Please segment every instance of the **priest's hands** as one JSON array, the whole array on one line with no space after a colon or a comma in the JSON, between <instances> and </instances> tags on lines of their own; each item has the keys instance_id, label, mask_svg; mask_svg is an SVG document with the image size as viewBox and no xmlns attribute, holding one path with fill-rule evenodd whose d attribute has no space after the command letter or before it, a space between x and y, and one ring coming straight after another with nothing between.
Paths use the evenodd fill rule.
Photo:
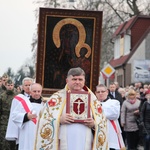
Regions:
<instances>
[{"instance_id":1,"label":"priest's hands","mask_svg":"<svg viewBox=\"0 0 150 150\"><path fill-rule=\"evenodd\" d=\"M33 118L37 118L37 115L32 113L33 112L28 112L27 116L29 120L32 120Z\"/></svg>"},{"instance_id":2,"label":"priest's hands","mask_svg":"<svg viewBox=\"0 0 150 150\"><path fill-rule=\"evenodd\" d=\"M60 118L60 124L69 124L74 122L74 121L73 117L69 114L65 113L67 114L62 114Z\"/></svg>"},{"instance_id":3,"label":"priest's hands","mask_svg":"<svg viewBox=\"0 0 150 150\"><path fill-rule=\"evenodd\" d=\"M70 114L66 113L67 114L62 114L60 118L60 124L70 124L74 122L74 120L72 116ZM84 120L84 125L88 126L90 128L94 128L95 127L95 123L93 118L86 118L88 119Z\"/></svg>"},{"instance_id":4,"label":"priest's hands","mask_svg":"<svg viewBox=\"0 0 150 150\"><path fill-rule=\"evenodd\" d=\"M95 123L93 118L86 118L88 119L84 120L84 124L90 128L94 128L95 127Z\"/></svg>"}]
</instances>

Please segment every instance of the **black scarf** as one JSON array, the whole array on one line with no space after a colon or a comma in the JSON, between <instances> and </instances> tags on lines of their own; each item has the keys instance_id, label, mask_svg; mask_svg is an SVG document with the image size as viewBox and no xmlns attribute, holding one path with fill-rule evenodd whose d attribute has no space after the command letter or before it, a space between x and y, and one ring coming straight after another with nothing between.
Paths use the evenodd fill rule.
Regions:
<instances>
[{"instance_id":1,"label":"black scarf","mask_svg":"<svg viewBox=\"0 0 150 150\"><path fill-rule=\"evenodd\" d=\"M108 96L106 99L101 102L106 102L109 98Z\"/></svg>"},{"instance_id":2,"label":"black scarf","mask_svg":"<svg viewBox=\"0 0 150 150\"><path fill-rule=\"evenodd\" d=\"M42 101L42 98L40 97L39 99L35 99L31 97L33 96L30 96L30 99L29 99L31 103L39 103L39 105Z\"/></svg>"}]
</instances>

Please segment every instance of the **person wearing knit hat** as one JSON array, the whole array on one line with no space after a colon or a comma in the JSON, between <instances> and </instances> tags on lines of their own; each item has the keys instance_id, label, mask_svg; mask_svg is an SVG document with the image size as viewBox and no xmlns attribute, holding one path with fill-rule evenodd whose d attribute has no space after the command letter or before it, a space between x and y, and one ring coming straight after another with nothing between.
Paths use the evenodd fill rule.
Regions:
<instances>
[{"instance_id":1,"label":"person wearing knit hat","mask_svg":"<svg viewBox=\"0 0 150 150\"><path fill-rule=\"evenodd\" d=\"M13 84L13 81L10 79L9 78L6 82L6 84Z\"/></svg>"},{"instance_id":2,"label":"person wearing knit hat","mask_svg":"<svg viewBox=\"0 0 150 150\"><path fill-rule=\"evenodd\" d=\"M9 77L5 72L2 77L3 81L4 81L3 83L5 86L6 81L10 78Z\"/></svg>"}]
</instances>

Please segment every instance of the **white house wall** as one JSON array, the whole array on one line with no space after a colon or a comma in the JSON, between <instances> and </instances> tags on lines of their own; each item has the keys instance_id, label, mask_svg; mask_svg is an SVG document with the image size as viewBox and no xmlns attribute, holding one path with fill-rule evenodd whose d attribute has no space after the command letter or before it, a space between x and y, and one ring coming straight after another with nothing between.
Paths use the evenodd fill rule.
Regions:
<instances>
[{"instance_id":1,"label":"white house wall","mask_svg":"<svg viewBox=\"0 0 150 150\"><path fill-rule=\"evenodd\" d=\"M136 60L141 59L139 60L143 59L142 60L144 59L145 61L145 38L143 41L137 49L136 51L129 60L129 61L127 62L132 64L134 60Z\"/></svg>"},{"instance_id":2,"label":"white house wall","mask_svg":"<svg viewBox=\"0 0 150 150\"><path fill-rule=\"evenodd\" d=\"M134 67L133 69L134 65L134 60L145 60L145 44L146 40L144 39L137 49L128 62L128 64L131 64L131 82L133 83L138 82L136 78L135 80L134 71Z\"/></svg>"}]
</instances>

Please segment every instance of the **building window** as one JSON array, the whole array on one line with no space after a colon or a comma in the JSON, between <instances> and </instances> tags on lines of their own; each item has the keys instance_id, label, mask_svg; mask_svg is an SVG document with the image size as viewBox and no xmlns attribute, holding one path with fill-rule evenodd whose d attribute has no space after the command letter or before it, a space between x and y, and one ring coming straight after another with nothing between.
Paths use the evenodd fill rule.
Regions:
<instances>
[{"instance_id":1,"label":"building window","mask_svg":"<svg viewBox=\"0 0 150 150\"><path fill-rule=\"evenodd\" d=\"M124 54L124 38L121 38L120 41L120 56L123 56Z\"/></svg>"},{"instance_id":2,"label":"building window","mask_svg":"<svg viewBox=\"0 0 150 150\"><path fill-rule=\"evenodd\" d=\"M119 38L115 40L114 49L114 59L116 59L120 57L120 38Z\"/></svg>"},{"instance_id":3,"label":"building window","mask_svg":"<svg viewBox=\"0 0 150 150\"><path fill-rule=\"evenodd\" d=\"M125 35L124 38L124 55L126 55L130 53L131 45L131 36L129 35Z\"/></svg>"}]
</instances>

